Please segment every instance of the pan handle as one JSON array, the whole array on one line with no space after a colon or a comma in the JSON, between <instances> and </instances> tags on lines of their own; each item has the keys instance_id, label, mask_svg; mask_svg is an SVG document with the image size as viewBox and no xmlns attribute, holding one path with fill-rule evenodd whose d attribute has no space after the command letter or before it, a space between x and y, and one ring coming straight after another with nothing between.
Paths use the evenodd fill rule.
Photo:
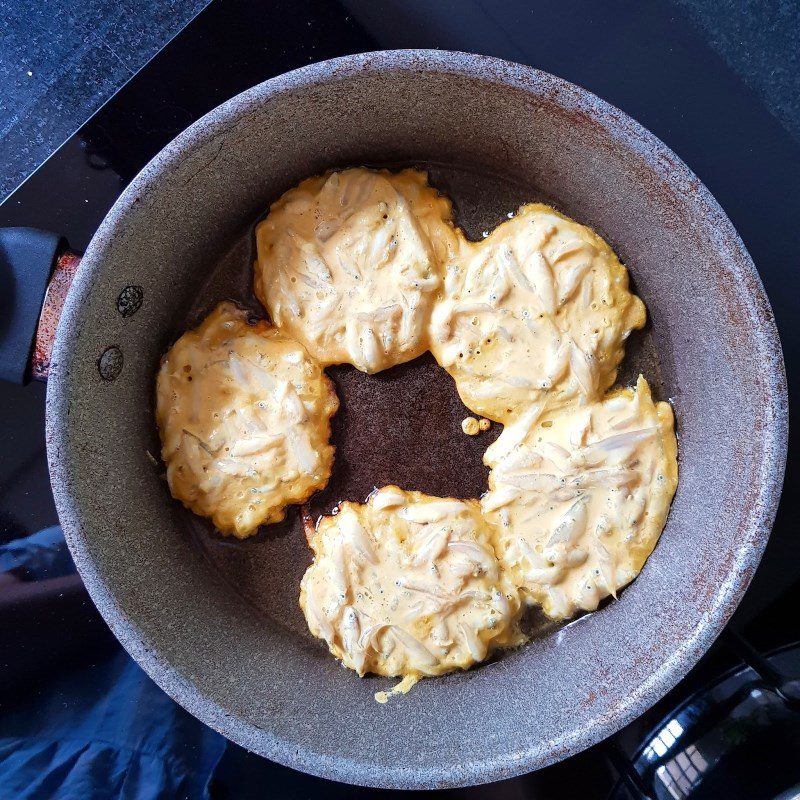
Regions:
<instances>
[{"instance_id":1,"label":"pan handle","mask_svg":"<svg viewBox=\"0 0 800 800\"><path fill-rule=\"evenodd\" d=\"M19 384L28 383L31 379L46 380L49 370L51 353L61 312L81 257L70 251L66 241L58 235L32 228L0 228L0 379Z\"/></svg>"}]
</instances>

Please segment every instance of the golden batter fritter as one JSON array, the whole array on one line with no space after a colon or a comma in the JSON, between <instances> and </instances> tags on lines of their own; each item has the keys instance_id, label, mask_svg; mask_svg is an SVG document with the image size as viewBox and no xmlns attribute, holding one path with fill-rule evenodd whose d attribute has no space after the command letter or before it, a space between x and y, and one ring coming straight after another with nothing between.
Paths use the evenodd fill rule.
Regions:
<instances>
[{"instance_id":1,"label":"golden batter fritter","mask_svg":"<svg viewBox=\"0 0 800 800\"><path fill-rule=\"evenodd\" d=\"M248 325L246 314L230 303L222 303L194 330L186 333L172 346L162 361L157 383L157 417L171 494L196 513L210 518L221 532L243 538L255 532L259 525L283 520L288 505L302 502L328 482L335 449L330 443L330 419L339 406L332 383L299 343L262 321Z\"/></svg>"},{"instance_id":2,"label":"golden batter fritter","mask_svg":"<svg viewBox=\"0 0 800 800\"><path fill-rule=\"evenodd\" d=\"M671 407L665 402L654 403L646 380L640 376L636 388L616 391L600 401L547 413L543 403L532 406L507 428L485 454L484 461L491 468L488 493L481 500L484 516L497 527L496 550L502 566L529 602L541 605L546 614L556 619L567 618L580 610L593 611L603 599L634 580L655 546L662 531L677 484L677 448Z\"/></svg>"},{"instance_id":3,"label":"golden batter fritter","mask_svg":"<svg viewBox=\"0 0 800 800\"><path fill-rule=\"evenodd\" d=\"M591 230L542 204L530 204L494 230L488 238L476 244L465 243L447 266L443 295L434 310L431 326L431 349L438 362L453 376L463 403L474 412L499 422L510 422L530 404L546 398L551 409L577 398L596 399L615 382L618 365L624 355L624 342L632 329L642 327L645 321L644 304L628 290L628 273L609 246Z\"/></svg>"},{"instance_id":4,"label":"golden batter fritter","mask_svg":"<svg viewBox=\"0 0 800 800\"><path fill-rule=\"evenodd\" d=\"M311 178L285 193L272 207L268 216L257 228L258 260L255 271L255 291L277 326L296 337L323 366L347 362L370 374L414 358L428 350L427 328L432 305L441 284L441 268L457 246L458 236L451 222L451 203L428 185L425 173L410 170L394 173L357 168Z\"/></svg>"},{"instance_id":5,"label":"golden batter fritter","mask_svg":"<svg viewBox=\"0 0 800 800\"><path fill-rule=\"evenodd\" d=\"M335 516L323 517L309 539L316 558L302 580L300 603L312 634L325 640L334 655L360 674L371 673L387 676L430 676L468 667L486 658L496 648L521 642L516 625L521 607L515 590L502 575L490 540L492 534L481 516L477 501L440 498L388 486L373 493L365 505L343 502Z\"/></svg>"}]
</instances>

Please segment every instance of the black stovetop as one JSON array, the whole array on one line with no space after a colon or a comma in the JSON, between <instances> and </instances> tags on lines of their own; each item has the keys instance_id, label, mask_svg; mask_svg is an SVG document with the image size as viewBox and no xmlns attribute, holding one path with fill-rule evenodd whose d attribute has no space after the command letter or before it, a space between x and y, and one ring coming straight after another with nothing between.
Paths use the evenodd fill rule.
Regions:
<instances>
[{"instance_id":1,"label":"black stovetop","mask_svg":"<svg viewBox=\"0 0 800 800\"><path fill-rule=\"evenodd\" d=\"M703 180L735 223L760 272L775 311L785 351L790 397L800 388L800 326L794 321L800 278L795 262L800 249L800 145L712 49L685 16L666 3L634 4L613 0L599 4L584 0L567 0L539 8L511 0L484 7L479 3L387 3L384 15L362 0L278 0L215 0L0 206L0 225L34 226L62 233L76 250L82 251L120 191L158 150L199 116L233 95L265 79L307 63L344 54L396 46L435 46L484 52L531 64L587 87L636 118L673 148ZM649 732L659 727L659 721L717 673L740 664L743 651L730 636L715 647L677 688L651 711L613 739L554 767L499 785L442 794L449 797L606 798ZM23 388L0 384L0 453L0 543L57 522L49 487L43 430L44 387L36 384ZM791 457L797 437L797 409L791 406L791 443L784 498L765 558L731 626L762 652L800 639L800 625L796 617L800 547L793 522L797 515L800 474ZM383 794L312 779L241 752L241 769L263 771L276 796L376 797Z\"/></svg>"}]
</instances>

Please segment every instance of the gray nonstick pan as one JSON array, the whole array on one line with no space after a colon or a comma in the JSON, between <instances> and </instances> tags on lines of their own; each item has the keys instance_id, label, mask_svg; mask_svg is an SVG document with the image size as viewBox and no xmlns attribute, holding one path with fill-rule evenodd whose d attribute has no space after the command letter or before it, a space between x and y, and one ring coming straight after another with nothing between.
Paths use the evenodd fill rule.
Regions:
<instances>
[{"instance_id":1,"label":"gray nonstick pan","mask_svg":"<svg viewBox=\"0 0 800 800\"><path fill-rule=\"evenodd\" d=\"M563 759L613 733L656 701L686 673L721 631L753 576L768 537L782 482L787 432L787 401L781 349L772 314L754 265L729 220L696 176L665 145L627 116L582 89L534 69L480 56L432 51L366 53L313 65L258 85L207 114L164 149L129 186L102 224L80 264L63 308L50 366L47 420L48 452L57 507L75 561L92 598L122 644L163 689L202 721L252 751L303 771L346 782L397 788L460 786L511 777ZM348 165L419 166L454 200L457 222L476 239L524 202L542 199L601 233L619 253L649 311L649 325L630 339L621 383L644 371L659 398L673 402L679 436L680 483L663 537L637 580L615 601L564 626L548 626L532 618L532 642L467 672L423 681L407 695L380 706L372 696L394 682L347 672L309 635L297 602L300 578L310 559L299 513L243 542L224 539L170 498L164 479L153 409L155 372L166 347L222 298L232 298L262 313L250 294L254 224L279 195L305 176ZM337 458L330 486L311 501L313 514L327 513L339 499L363 500L375 486L391 483L440 495L478 497L487 487L481 455L490 440L461 434L464 408L448 375L427 357L370 377L344 366L330 370L343 405L333 424Z\"/></svg>"}]
</instances>

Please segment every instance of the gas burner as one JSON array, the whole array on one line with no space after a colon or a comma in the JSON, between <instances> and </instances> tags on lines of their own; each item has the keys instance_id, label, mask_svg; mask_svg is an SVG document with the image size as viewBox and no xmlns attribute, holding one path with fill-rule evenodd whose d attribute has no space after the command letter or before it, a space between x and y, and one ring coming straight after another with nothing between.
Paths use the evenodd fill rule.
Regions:
<instances>
[{"instance_id":1,"label":"gas burner","mask_svg":"<svg viewBox=\"0 0 800 800\"><path fill-rule=\"evenodd\" d=\"M613 751L612 761L623 777L611 795L611 800L726 800L766 798L793 800L800 797L800 787L797 756L800 751L800 643L789 644L762 657L750 643L728 628L720 639L744 661L744 665L728 671L695 692L662 719L646 737L632 759L627 760L618 748Z\"/></svg>"}]
</instances>

